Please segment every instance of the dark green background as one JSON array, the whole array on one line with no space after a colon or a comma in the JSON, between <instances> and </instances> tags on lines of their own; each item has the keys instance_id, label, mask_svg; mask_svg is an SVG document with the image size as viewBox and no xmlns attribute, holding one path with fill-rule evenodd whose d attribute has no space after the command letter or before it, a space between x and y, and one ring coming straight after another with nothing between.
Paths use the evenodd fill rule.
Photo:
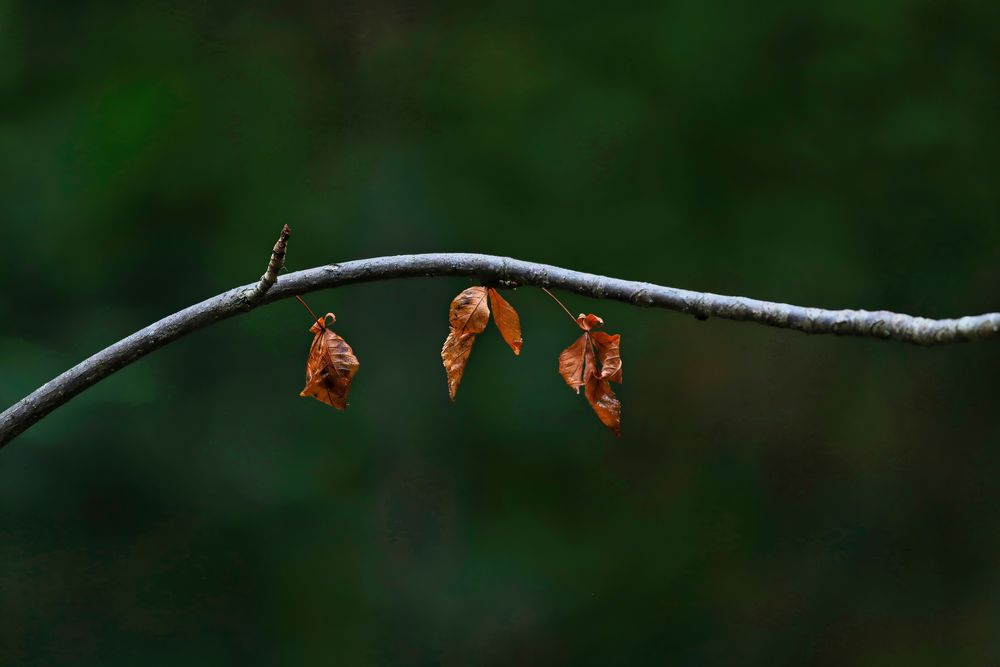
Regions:
<instances>
[{"instance_id":1,"label":"dark green background","mask_svg":"<svg viewBox=\"0 0 1000 667\"><path fill-rule=\"evenodd\" d=\"M556 375L556 355L578 334L554 304L533 288L507 294L523 319L525 348L515 359L492 328L477 342L456 404L449 403L439 357L451 297L471 282L444 278L363 285L310 295L314 310L331 310L362 362L346 413L300 398L310 319L294 300L263 308L177 342L119 373L61 408L0 453L0 663L5 665L592 664L988 665L1000 660L1000 399L998 342L925 349L888 342L820 337L565 296L572 311L597 311L624 340L624 436L616 441ZM915 1L570 3L238 2L0 2L0 405L8 405L82 358L168 313L259 276L281 224L293 227L290 269L379 255L428 251L482 251L694 289L828 307L882 308L940 317L1000 310L999 96L1000 3Z\"/></svg>"}]
</instances>

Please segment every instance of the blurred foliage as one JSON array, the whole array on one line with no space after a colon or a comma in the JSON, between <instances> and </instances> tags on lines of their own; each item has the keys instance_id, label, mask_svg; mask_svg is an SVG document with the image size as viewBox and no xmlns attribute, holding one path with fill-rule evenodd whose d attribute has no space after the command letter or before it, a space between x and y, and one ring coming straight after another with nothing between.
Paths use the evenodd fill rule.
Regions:
<instances>
[{"instance_id":1,"label":"blurred foliage","mask_svg":"<svg viewBox=\"0 0 1000 667\"><path fill-rule=\"evenodd\" d=\"M800 334L567 297L569 308L600 313L624 341L624 437L616 442L557 377L555 356L577 333L544 294L524 288L508 295L524 322L525 352L514 360L496 335L478 341L456 404L449 404L438 352L447 331L447 302L469 281L439 278L364 285L311 295L314 310L332 310L362 362L347 412L299 398L310 322L296 302L272 305L175 343L107 380L46 418L0 454L0 663L5 665L430 664L655 664L984 665L1000 654L998 345L986 343L935 349ZM78 360L164 315L260 275L281 223L292 225L290 269L383 254L452 250L494 253L682 287L829 307L886 308L934 317L1000 310L999 3L926 1L566 3L232 2L0 2L0 230L5 243L0 313L0 404L8 405Z\"/></svg>"}]
</instances>

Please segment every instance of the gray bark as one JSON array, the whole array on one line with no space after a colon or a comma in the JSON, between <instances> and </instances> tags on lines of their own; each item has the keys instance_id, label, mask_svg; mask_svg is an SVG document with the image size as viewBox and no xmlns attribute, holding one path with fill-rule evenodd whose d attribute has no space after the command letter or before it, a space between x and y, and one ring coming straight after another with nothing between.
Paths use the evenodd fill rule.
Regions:
<instances>
[{"instance_id":1,"label":"gray bark","mask_svg":"<svg viewBox=\"0 0 1000 667\"><path fill-rule=\"evenodd\" d=\"M351 284L406 277L471 276L486 284L558 288L591 297L616 300L639 306L665 308L704 319L711 317L747 321L804 332L881 338L923 345L931 345L1000 337L1000 312L952 319L929 319L884 311L828 310L699 292L589 274L553 266L488 255L449 253L381 257L319 267L284 275L262 292L259 282L235 288L166 317L111 345L45 384L0 414L0 446L4 445L59 406L101 380L156 349L187 334L268 303L317 290Z\"/></svg>"}]
</instances>

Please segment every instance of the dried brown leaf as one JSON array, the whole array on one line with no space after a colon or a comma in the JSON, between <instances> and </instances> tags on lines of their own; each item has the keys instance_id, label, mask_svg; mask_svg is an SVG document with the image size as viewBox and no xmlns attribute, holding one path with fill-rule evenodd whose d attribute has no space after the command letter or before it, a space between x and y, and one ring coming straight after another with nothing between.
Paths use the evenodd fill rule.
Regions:
<instances>
[{"instance_id":1,"label":"dried brown leaf","mask_svg":"<svg viewBox=\"0 0 1000 667\"><path fill-rule=\"evenodd\" d=\"M515 354L519 354L522 343L519 318L515 310L494 289L481 286L474 286L462 291L451 303L449 314L450 331L441 351L441 355L447 378L450 399L454 400L477 334L482 333L486 328L490 313L487 297L493 306L495 313L495 320L502 335Z\"/></svg>"},{"instance_id":2,"label":"dried brown leaf","mask_svg":"<svg viewBox=\"0 0 1000 667\"><path fill-rule=\"evenodd\" d=\"M600 420L617 435L620 435L620 424L621 404L611 389L610 382L622 382L622 363L620 355L620 334L610 335L594 329L603 325L603 321L599 316L581 314L576 320L579 327L585 332L559 355L559 372L566 383L578 393L581 386L585 387L585 396Z\"/></svg>"},{"instance_id":3,"label":"dried brown leaf","mask_svg":"<svg viewBox=\"0 0 1000 667\"><path fill-rule=\"evenodd\" d=\"M581 313L576 319L579 327L585 331L590 331L604 325L603 319L593 314L586 314Z\"/></svg>"},{"instance_id":4,"label":"dried brown leaf","mask_svg":"<svg viewBox=\"0 0 1000 667\"><path fill-rule=\"evenodd\" d=\"M458 334L470 333L475 334L481 333L486 327L489 317L489 309L487 303L487 287L475 286L462 291L451 302L449 314L449 322L453 331Z\"/></svg>"},{"instance_id":5,"label":"dried brown leaf","mask_svg":"<svg viewBox=\"0 0 1000 667\"><path fill-rule=\"evenodd\" d=\"M449 397L454 400L475 339L475 334L457 334L453 331L448 336L442 349L441 355L445 367L448 383Z\"/></svg>"},{"instance_id":6,"label":"dried brown leaf","mask_svg":"<svg viewBox=\"0 0 1000 667\"><path fill-rule=\"evenodd\" d=\"M587 335L583 334L572 344L559 354L559 372L569 387L575 389L579 394L579 390L585 383L584 373L586 362L586 351L588 347L588 340Z\"/></svg>"},{"instance_id":7,"label":"dried brown leaf","mask_svg":"<svg viewBox=\"0 0 1000 667\"><path fill-rule=\"evenodd\" d=\"M609 381L601 378L592 372L588 378L585 390L587 400L602 423L613 431L616 436L620 436L621 412L621 404L612 390Z\"/></svg>"},{"instance_id":8,"label":"dried brown leaf","mask_svg":"<svg viewBox=\"0 0 1000 667\"><path fill-rule=\"evenodd\" d=\"M594 331L589 334L596 347L598 365L601 367L600 377L617 383L622 383L622 363L620 355L620 334L611 335L600 331Z\"/></svg>"},{"instance_id":9,"label":"dried brown leaf","mask_svg":"<svg viewBox=\"0 0 1000 667\"><path fill-rule=\"evenodd\" d=\"M465 289L451 301L449 314L450 332L442 348L441 354L447 377L450 399L454 400L466 366L476 335L484 330L489 319L489 308L487 304L487 288L479 286Z\"/></svg>"},{"instance_id":10,"label":"dried brown leaf","mask_svg":"<svg viewBox=\"0 0 1000 667\"><path fill-rule=\"evenodd\" d=\"M307 362L307 378L306 385L299 396L307 397L311 396L339 410L346 409L348 396L354 376L359 368L359 362L349 344L327 326L327 318L331 324L337 320L332 313L328 313L323 319L315 322L309 330L315 334Z\"/></svg>"},{"instance_id":11,"label":"dried brown leaf","mask_svg":"<svg viewBox=\"0 0 1000 667\"><path fill-rule=\"evenodd\" d=\"M511 347L515 355L519 355L523 342L521 335L519 316L514 308L493 288L489 288L489 297L493 312L494 321L506 343Z\"/></svg>"}]
</instances>

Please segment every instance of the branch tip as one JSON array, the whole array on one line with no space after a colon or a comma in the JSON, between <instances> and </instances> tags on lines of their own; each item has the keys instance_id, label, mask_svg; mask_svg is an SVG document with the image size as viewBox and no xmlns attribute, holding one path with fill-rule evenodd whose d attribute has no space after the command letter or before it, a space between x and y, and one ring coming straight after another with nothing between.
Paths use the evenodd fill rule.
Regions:
<instances>
[{"instance_id":1,"label":"branch tip","mask_svg":"<svg viewBox=\"0 0 1000 667\"><path fill-rule=\"evenodd\" d=\"M285 223L273 248L267 269L260 279L250 298L256 300L262 298L271 288L277 280L279 274L284 268L287 245L291 232L290 227Z\"/></svg>"}]
</instances>

